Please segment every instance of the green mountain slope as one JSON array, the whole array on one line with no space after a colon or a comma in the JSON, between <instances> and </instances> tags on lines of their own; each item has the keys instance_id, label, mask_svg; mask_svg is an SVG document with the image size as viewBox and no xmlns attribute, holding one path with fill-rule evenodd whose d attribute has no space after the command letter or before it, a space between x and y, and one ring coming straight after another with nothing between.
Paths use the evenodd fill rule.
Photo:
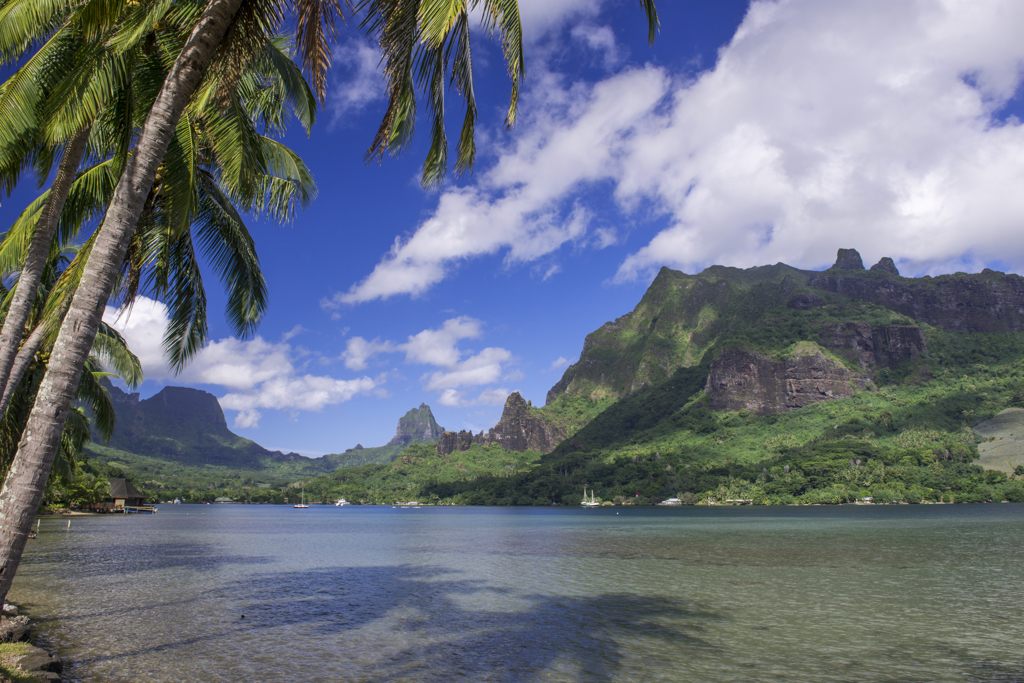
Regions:
<instances>
[{"instance_id":1,"label":"green mountain slope","mask_svg":"<svg viewBox=\"0 0 1024 683\"><path fill-rule=\"evenodd\" d=\"M419 496L460 503L577 504L586 485L608 500L648 502L681 494L706 501L813 502L957 500L1024 499L1024 488L1015 473L985 471L976 464L979 436L971 427L1024 400L1024 323L1013 311L1024 310L1024 278L992 272L914 279L901 277L887 258L868 271L854 250L841 250L835 266L819 274L781 265L744 270L714 267L692 276L663 268L635 310L587 336L580 359L549 392L542 419L562 426L567 438L525 470L442 481L414 480L407 484Z\"/></svg>"},{"instance_id":2,"label":"green mountain slope","mask_svg":"<svg viewBox=\"0 0 1024 683\"><path fill-rule=\"evenodd\" d=\"M107 384L117 415L114 434L109 443L97 440L87 446L89 474L128 478L157 499L211 500L220 494L240 500L283 503L290 494L289 487L297 482L346 467L391 462L405 449L443 431L436 423L429 407L423 403L400 418L395 437L388 445L375 448L355 447L342 453L313 458L268 449L230 432L216 396L199 390L180 387L166 387L148 400L139 400L138 394L129 394Z\"/></svg>"},{"instance_id":3,"label":"green mountain slope","mask_svg":"<svg viewBox=\"0 0 1024 683\"><path fill-rule=\"evenodd\" d=\"M544 505L579 503L585 486L610 503L641 504L677 496L689 502L832 503L866 500L885 502L1024 500L1024 462L1016 452L1017 409L1024 401L1024 278L990 271L928 278L902 278L889 258L866 270L857 251L840 249L835 266L823 272L803 271L781 264L743 270L715 266L693 276L663 268L634 310L588 335L579 358L550 391L544 408L534 408L516 392L509 396L500 422L486 433L443 432L424 405L404 416L390 445L324 456L318 464L292 463L287 455L261 453L217 424L187 443L224 461L201 458L204 469L257 461L276 468L310 467L304 483L314 497L387 502L413 499L449 503ZM155 429L133 439L167 459L192 460L161 441L173 418L164 416Z\"/></svg>"},{"instance_id":4,"label":"green mountain slope","mask_svg":"<svg viewBox=\"0 0 1024 683\"><path fill-rule=\"evenodd\" d=\"M365 448L360 445L338 454L329 454L323 457L331 464L331 471L340 467L352 467L371 464L384 464L392 462L401 452L411 445L437 442L445 430L438 425L428 404L422 403L419 407L412 409L399 419L395 435L385 446Z\"/></svg>"}]
</instances>

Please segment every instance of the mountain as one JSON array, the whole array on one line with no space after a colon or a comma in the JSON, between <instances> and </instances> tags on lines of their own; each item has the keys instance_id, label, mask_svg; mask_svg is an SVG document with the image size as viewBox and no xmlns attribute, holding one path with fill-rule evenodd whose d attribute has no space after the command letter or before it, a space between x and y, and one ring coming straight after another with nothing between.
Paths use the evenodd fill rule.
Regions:
<instances>
[{"instance_id":1,"label":"mountain","mask_svg":"<svg viewBox=\"0 0 1024 683\"><path fill-rule=\"evenodd\" d=\"M523 452L529 450L544 453L550 452L561 441L567 436L565 429L547 417L541 410L532 407L518 392L514 392L506 399L501 420L486 434L482 431L476 435L464 430L457 433L453 431L446 431L441 434L436 447L438 453L446 456L455 451L467 451L474 443L486 446L497 445L507 451Z\"/></svg>"},{"instance_id":2,"label":"mountain","mask_svg":"<svg viewBox=\"0 0 1024 683\"><path fill-rule=\"evenodd\" d=\"M385 445L392 446L402 446L414 443L421 443L436 442L444 431L437 423L428 405L421 403L419 407L410 410L399 420L395 436Z\"/></svg>"},{"instance_id":3,"label":"mountain","mask_svg":"<svg viewBox=\"0 0 1024 683\"><path fill-rule=\"evenodd\" d=\"M283 488L299 479L313 477L342 468L372 463L390 462L410 445L435 441L442 431L425 403L400 418L395 438L388 445L376 448L363 448L360 444L342 453L311 458L295 453L271 451L230 431L217 398L208 392L184 387L166 387L149 399L140 400L138 393L127 393L106 382L117 417L114 432L108 444L97 437L88 447L90 473L108 476L130 476L140 485L163 498L183 497L189 500L212 498L214 490L238 498L282 503L287 492Z\"/></svg>"},{"instance_id":4,"label":"mountain","mask_svg":"<svg viewBox=\"0 0 1024 683\"><path fill-rule=\"evenodd\" d=\"M930 501L1024 500L1024 461L1008 438L1024 404L1024 277L990 271L917 278L903 278L888 257L868 269L855 249L843 249L832 267L817 273L779 264L742 270L715 266L693 276L663 267L635 309L587 335L579 359L549 391L544 408L523 407L511 396L499 425L486 434L446 433L438 444L438 458L489 444L522 449L522 437L545 427L560 427L567 438L516 474L419 483L418 494L456 503L577 504L584 486L596 487L605 500L651 501L687 493L690 500L754 500L759 502Z\"/></svg>"},{"instance_id":5,"label":"mountain","mask_svg":"<svg viewBox=\"0 0 1024 683\"><path fill-rule=\"evenodd\" d=\"M855 249L842 249L831 269L809 272L782 264L746 269L713 266L693 276L663 267L634 310L588 334L579 358L548 392L545 406L536 408L516 392L508 397L499 423L485 433L442 431L425 404L403 416L388 446L352 449L301 463L284 454L272 454L228 431L215 399L170 393L137 404L116 443L171 458L263 463L258 486L265 486L269 471L305 478L306 493L317 497L391 503L411 499L456 504L576 505L585 486L611 504L646 504L670 497L719 504L737 500L771 503L1024 501L1024 458L1013 437L1024 416L1024 278L994 271L905 279L887 257L868 269ZM159 467L137 455L139 466Z\"/></svg>"},{"instance_id":6,"label":"mountain","mask_svg":"<svg viewBox=\"0 0 1024 683\"><path fill-rule=\"evenodd\" d=\"M384 464L392 462L399 454L412 445L437 442L445 430L438 425L429 406L422 402L419 407L412 409L399 419L395 435L385 446L365 448L358 444L353 448L349 448L343 453L323 456L334 465L332 469L372 464Z\"/></svg>"},{"instance_id":7,"label":"mountain","mask_svg":"<svg viewBox=\"0 0 1024 683\"><path fill-rule=\"evenodd\" d=\"M137 393L127 393L107 383L107 387L117 415L114 433L107 447L192 466L223 466L245 469L260 469L273 464L289 463L306 464L311 460L298 454L267 450L251 440L236 435L229 430L217 397L207 392L191 388L168 386L147 400L140 400ZM321 462L314 470L324 468Z\"/></svg>"}]
</instances>

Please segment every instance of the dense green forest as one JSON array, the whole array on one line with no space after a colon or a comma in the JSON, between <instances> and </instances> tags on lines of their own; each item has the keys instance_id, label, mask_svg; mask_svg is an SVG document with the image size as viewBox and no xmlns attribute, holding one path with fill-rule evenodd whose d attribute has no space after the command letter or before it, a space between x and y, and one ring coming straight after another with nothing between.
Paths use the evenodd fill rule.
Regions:
<instances>
[{"instance_id":1,"label":"dense green forest","mask_svg":"<svg viewBox=\"0 0 1024 683\"><path fill-rule=\"evenodd\" d=\"M181 401L175 417L147 414L169 403L165 400L131 404L153 427L107 445L93 443L74 484L51 492L56 504L74 504L76 492L91 492L104 477L127 477L155 500L209 501L221 496L252 503L292 502L301 486L311 501L328 503L339 498L370 504L406 502L501 505L579 505L585 488L607 504L645 505L676 497L686 504L800 504L1024 501L1024 428L1024 401L1024 334L984 300L1018 284L997 273L912 279L885 272L831 269L820 274L832 279L814 289L814 274L780 265L743 271L714 267L695 277L663 269L634 311L589 334L581 357L552 389L543 408L524 406L503 416L502 435L545 429L559 434L551 453L507 451L495 442L441 448L413 434L442 434L425 405L411 411L398 423L411 442L310 459L265 450L230 433L212 395L205 398L213 413L202 435L177 438L178 424L198 425L194 400ZM783 404L795 396L792 384L814 387L802 405ZM894 309L911 305L934 325ZM197 457L191 444L198 444L217 457ZM754 400L757 410L722 408ZM728 375L714 391L707 385L716 374ZM820 286L847 287L852 296L824 290ZM1000 431L984 426L1000 414Z\"/></svg>"}]
</instances>

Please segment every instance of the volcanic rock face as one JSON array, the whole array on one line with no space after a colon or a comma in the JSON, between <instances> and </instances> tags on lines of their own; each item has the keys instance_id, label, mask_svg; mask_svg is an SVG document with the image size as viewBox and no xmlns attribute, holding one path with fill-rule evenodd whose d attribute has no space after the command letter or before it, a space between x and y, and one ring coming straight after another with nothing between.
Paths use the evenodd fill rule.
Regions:
<instances>
[{"instance_id":1,"label":"volcanic rock face","mask_svg":"<svg viewBox=\"0 0 1024 683\"><path fill-rule=\"evenodd\" d=\"M999 333L1024 331L1024 280L1021 276L988 270L978 274L960 273L929 278L894 278L895 264L889 270L884 259L867 273L850 270L853 250L839 250L836 266L826 271L811 276L806 283L811 287L870 302L948 331Z\"/></svg>"},{"instance_id":2,"label":"volcanic rock face","mask_svg":"<svg viewBox=\"0 0 1024 683\"><path fill-rule=\"evenodd\" d=\"M873 377L875 369L880 367L891 368L905 361L917 362L922 357L926 357L928 353L923 333L919 327L894 325L885 327L872 327L865 323L853 322L823 324L821 338L824 346L831 350L852 354L859 361L861 369L868 377Z\"/></svg>"},{"instance_id":3,"label":"volcanic rock face","mask_svg":"<svg viewBox=\"0 0 1024 683\"><path fill-rule=\"evenodd\" d=\"M899 272L893 260L889 257L882 257L880 261L871 267L870 270L884 272L899 277Z\"/></svg>"},{"instance_id":4,"label":"volcanic rock face","mask_svg":"<svg viewBox=\"0 0 1024 683\"><path fill-rule=\"evenodd\" d=\"M438 441L437 452L445 456L456 450L467 451L474 442L484 445L497 444L506 450L519 452L527 450L533 450L543 453L548 453L567 436L561 429L550 424L540 411L531 407L518 392L514 392L507 398L500 421L484 435L483 431L476 435L464 430L457 433L452 431L443 432Z\"/></svg>"},{"instance_id":5,"label":"volcanic rock face","mask_svg":"<svg viewBox=\"0 0 1024 683\"><path fill-rule=\"evenodd\" d=\"M395 435L387 445L404 445L414 442L432 442L438 440L444 432L435 419L429 406L422 402L419 407L409 411L399 420Z\"/></svg>"},{"instance_id":6,"label":"volcanic rock face","mask_svg":"<svg viewBox=\"0 0 1024 683\"><path fill-rule=\"evenodd\" d=\"M832 268L839 270L856 270L861 271L865 270L861 256L855 249L839 249L836 262Z\"/></svg>"},{"instance_id":7,"label":"volcanic rock face","mask_svg":"<svg viewBox=\"0 0 1024 683\"><path fill-rule=\"evenodd\" d=\"M563 394L582 395L594 400L627 396L646 386L654 385L670 377L680 367L690 367L698 362L720 327L720 314L733 295L733 288L718 272L742 271L718 267L695 277L663 267L634 311L604 325L586 337L578 362L567 368L562 378L546 395L549 404Z\"/></svg>"},{"instance_id":8,"label":"volcanic rock face","mask_svg":"<svg viewBox=\"0 0 1024 683\"><path fill-rule=\"evenodd\" d=\"M169 386L150 398L140 401L137 393L128 394L107 382L105 384L115 408L117 418L110 446L119 449L192 464L212 464L236 467L259 467L262 459L269 458L280 461L306 461L299 453L272 452L247 439L235 435L228 429L225 417L217 398L208 392L190 388Z\"/></svg>"},{"instance_id":9,"label":"volcanic rock face","mask_svg":"<svg viewBox=\"0 0 1024 683\"><path fill-rule=\"evenodd\" d=\"M730 349L721 354L712 364L706 388L712 409L722 411L746 410L760 414L784 412L822 401L851 397L855 389L863 389L866 383L863 379L852 375L843 365L825 355L813 345L808 345L805 350L791 358L781 361L772 360L755 352L738 348Z\"/></svg>"}]
</instances>

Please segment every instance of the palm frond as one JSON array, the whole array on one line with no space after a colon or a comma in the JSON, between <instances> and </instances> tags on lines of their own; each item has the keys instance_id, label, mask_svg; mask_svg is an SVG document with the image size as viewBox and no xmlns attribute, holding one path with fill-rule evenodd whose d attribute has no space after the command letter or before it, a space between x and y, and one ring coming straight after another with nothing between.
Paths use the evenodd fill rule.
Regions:
<instances>
[{"instance_id":1,"label":"palm frond","mask_svg":"<svg viewBox=\"0 0 1024 683\"><path fill-rule=\"evenodd\" d=\"M141 384L144 379L141 363L137 356L132 353L123 337L114 328L101 321L99 330L93 345L93 353L103 361L105 366L110 368L129 388L134 388Z\"/></svg>"},{"instance_id":2,"label":"palm frond","mask_svg":"<svg viewBox=\"0 0 1024 683\"><path fill-rule=\"evenodd\" d=\"M195 227L198 242L227 290L228 296L225 314L238 336L246 339L254 333L266 310L268 297L266 286L253 240L228 198L218 186L208 178L204 188L202 209L196 219Z\"/></svg>"},{"instance_id":3,"label":"palm frond","mask_svg":"<svg viewBox=\"0 0 1024 683\"><path fill-rule=\"evenodd\" d=\"M337 34L336 24L337 18L343 18L342 8L338 0L297 0L294 4L297 21L295 43L304 68L310 76L313 83L313 89L322 103L326 97L326 76L331 63L331 51L328 40L334 40Z\"/></svg>"},{"instance_id":4,"label":"palm frond","mask_svg":"<svg viewBox=\"0 0 1024 683\"><path fill-rule=\"evenodd\" d=\"M512 85L509 108L505 122L506 128L510 128L517 122L518 104L522 79L525 75L525 62L523 54L523 36L518 4L518 0L482 0L483 22L485 29L492 33L496 29L500 32L504 58Z\"/></svg>"},{"instance_id":5,"label":"palm frond","mask_svg":"<svg viewBox=\"0 0 1024 683\"><path fill-rule=\"evenodd\" d=\"M100 359L94 356L90 356L84 369L76 391L76 399L88 407L96 427L105 440L109 440L113 433L116 416L114 408L110 400L109 393L102 383L102 379L111 375L103 371ZM81 443L89 440L90 431L87 418L84 439Z\"/></svg>"}]
</instances>

